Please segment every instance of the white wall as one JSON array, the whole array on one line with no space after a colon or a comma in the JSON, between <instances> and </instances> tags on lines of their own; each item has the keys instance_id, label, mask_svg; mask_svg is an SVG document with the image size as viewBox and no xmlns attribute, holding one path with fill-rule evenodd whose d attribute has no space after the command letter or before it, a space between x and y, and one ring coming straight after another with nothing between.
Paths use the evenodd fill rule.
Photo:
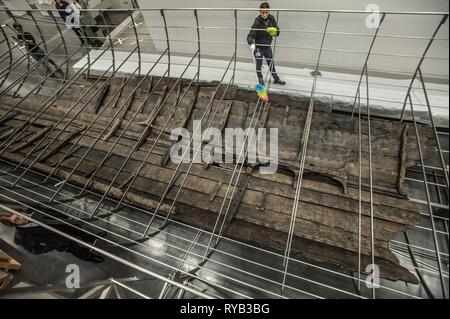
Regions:
<instances>
[{"instance_id":1,"label":"white wall","mask_svg":"<svg viewBox=\"0 0 450 319\"><path fill-rule=\"evenodd\" d=\"M8 9L13 10L30 10L31 8L25 0L3 0L3 3ZM12 13L16 16L21 16L26 14L26 12L24 11L12 11Z\"/></svg>"},{"instance_id":2,"label":"white wall","mask_svg":"<svg viewBox=\"0 0 450 319\"><path fill-rule=\"evenodd\" d=\"M300 67L304 67L308 63L312 65L316 62L318 51L311 49L320 47L321 37L327 14L320 13L280 12L278 21L282 32L277 41L276 57L279 64L291 65L295 63ZM413 72L427 44L427 40L389 38L379 37L376 42L372 52L409 55L414 57L401 57L373 55L369 61L369 69L383 69L409 73ZM200 25L206 27L226 27L230 30L200 29L203 54L231 57L234 51L234 44L208 44L204 41L234 42L234 17L232 11L212 12L199 11ZM327 51L322 52L321 65L338 66L345 68L362 68L372 37L336 35L328 34L323 45L326 49L360 51L362 54ZM442 17L434 16L388 15L378 35L404 35L416 37L430 37ZM244 0L213 1L209 0L190 0L189 2L176 0L138 0L139 6L145 8L258 8L260 1ZM337 1L313 0L294 1L290 0L274 0L270 2L272 8L363 10L374 0L341 0ZM448 12L448 0L376 0L381 11ZM373 34L375 29L368 29L365 24L367 14L352 14L336 13L331 16L327 32L344 32ZM429 76L448 78L448 41L434 41L427 56L440 58L444 60L426 60L423 65L423 72ZM172 51L187 54L194 53L197 47L196 29L188 29L170 28L169 33ZM157 39L165 39L163 24L159 11L146 11L143 16L158 50L165 50L166 43ZM172 26L195 26L195 20L191 11L167 11L166 16L168 24ZM246 41L247 30L238 30L238 37L238 58L250 58L249 50ZM249 28L259 11L238 13L238 28ZM448 20L438 33L437 38L448 38ZM304 33L290 30L301 30L316 31L319 33ZM193 43L177 42L176 39L194 41ZM283 46L303 47L303 49L282 48Z\"/></svg>"}]
</instances>

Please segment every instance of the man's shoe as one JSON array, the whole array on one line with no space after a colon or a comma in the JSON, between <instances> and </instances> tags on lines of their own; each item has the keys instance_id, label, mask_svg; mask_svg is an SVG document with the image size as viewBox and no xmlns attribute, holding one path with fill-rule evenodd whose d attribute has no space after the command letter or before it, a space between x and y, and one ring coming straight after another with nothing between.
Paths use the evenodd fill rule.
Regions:
<instances>
[{"instance_id":1,"label":"man's shoe","mask_svg":"<svg viewBox=\"0 0 450 319\"><path fill-rule=\"evenodd\" d=\"M275 79L274 82L274 84L283 85L287 84L286 83L286 82L280 79Z\"/></svg>"}]
</instances>

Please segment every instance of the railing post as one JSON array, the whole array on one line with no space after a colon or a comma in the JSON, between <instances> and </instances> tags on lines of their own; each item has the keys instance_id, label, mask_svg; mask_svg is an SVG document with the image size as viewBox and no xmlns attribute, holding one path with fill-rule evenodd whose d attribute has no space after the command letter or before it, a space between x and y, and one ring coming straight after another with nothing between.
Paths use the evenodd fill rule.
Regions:
<instances>
[{"instance_id":1,"label":"railing post","mask_svg":"<svg viewBox=\"0 0 450 319\"><path fill-rule=\"evenodd\" d=\"M56 26L63 44L64 49L66 56L69 56L67 46L64 38L60 27L52 11L50 10L46 11L53 20ZM66 71L64 75L64 81L67 81L67 79L69 71L69 61L67 61L66 64Z\"/></svg>"},{"instance_id":2,"label":"railing post","mask_svg":"<svg viewBox=\"0 0 450 319\"><path fill-rule=\"evenodd\" d=\"M435 30L426 48L425 49L419 62L414 73L407 91L404 101L402 111L400 116L400 120L402 123L403 119L405 110L408 97L409 97L411 89L417 75L418 71L422 64L429 49L442 25L445 24L446 21L448 17L448 13L442 17L442 18L439 24Z\"/></svg>"},{"instance_id":3,"label":"railing post","mask_svg":"<svg viewBox=\"0 0 450 319\"><path fill-rule=\"evenodd\" d=\"M160 12L161 15L163 20L166 37L167 48L168 56L168 75L170 78L171 62L171 54L169 37L167 23L166 24L166 19L164 11L164 9L161 9Z\"/></svg>"},{"instance_id":4,"label":"railing post","mask_svg":"<svg viewBox=\"0 0 450 319\"><path fill-rule=\"evenodd\" d=\"M200 37L199 22L197 9L194 9L194 14L196 22L197 37L198 49L198 70L197 81L199 80L200 76L200 64L201 54Z\"/></svg>"},{"instance_id":5,"label":"railing post","mask_svg":"<svg viewBox=\"0 0 450 319\"><path fill-rule=\"evenodd\" d=\"M233 68L233 73L232 78L233 76L233 83L235 79L236 66L237 54L237 36L238 38L237 31L238 24L237 19L237 11L235 8L234 13L234 25L235 23L234 32L234 58L235 56Z\"/></svg>"},{"instance_id":6,"label":"railing post","mask_svg":"<svg viewBox=\"0 0 450 319\"><path fill-rule=\"evenodd\" d=\"M141 75L142 63L141 57L141 53L138 35L136 27L136 24L133 15L133 11L129 10L128 12L130 16L131 21L133 28L136 40L137 49L138 59L138 75Z\"/></svg>"},{"instance_id":7,"label":"railing post","mask_svg":"<svg viewBox=\"0 0 450 319\"><path fill-rule=\"evenodd\" d=\"M363 69L361 73L357 88L357 94L355 94L355 98L353 103L352 114L352 119L354 114L356 103L357 95L360 90L361 83L364 73L367 68L368 61L373 47L378 34L380 28L385 18L386 14L384 13L383 13L378 26L372 39L372 41L367 54L364 65L363 64Z\"/></svg>"},{"instance_id":8,"label":"railing post","mask_svg":"<svg viewBox=\"0 0 450 319\"><path fill-rule=\"evenodd\" d=\"M4 30L3 26L0 26L0 29L3 36L6 42L7 48L8 46L9 65L8 70L5 76L2 76L3 78L0 84L0 89L6 81L11 71L13 62L12 48L9 40Z\"/></svg>"},{"instance_id":9,"label":"railing post","mask_svg":"<svg viewBox=\"0 0 450 319\"><path fill-rule=\"evenodd\" d=\"M46 79L48 75L49 61L48 50L47 46L46 41L43 35L40 27L36 20L31 11L27 10L26 12L31 18L35 26L39 33L39 35L42 41L46 55L45 56L45 60L46 58L44 69L45 67L45 75ZM36 92L36 94L39 94L40 91L45 83L45 82L41 85L39 86Z\"/></svg>"},{"instance_id":10,"label":"railing post","mask_svg":"<svg viewBox=\"0 0 450 319\"><path fill-rule=\"evenodd\" d=\"M99 14L100 15L102 19L104 24L104 28L107 30L108 37L110 45L112 57L112 64L113 72L114 72L116 68L115 57L114 44L111 38L111 35L108 27L108 24L104 15L104 11L100 11Z\"/></svg>"}]
</instances>

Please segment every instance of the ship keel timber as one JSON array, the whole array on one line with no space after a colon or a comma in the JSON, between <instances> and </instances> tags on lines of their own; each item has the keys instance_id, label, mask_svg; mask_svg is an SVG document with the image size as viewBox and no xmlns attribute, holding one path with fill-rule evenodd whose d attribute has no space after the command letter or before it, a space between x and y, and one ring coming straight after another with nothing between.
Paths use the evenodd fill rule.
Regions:
<instances>
[{"instance_id":1,"label":"ship keel timber","mask_svg":"<svg viewBox=\"0 0 450 319\"><path fill-rule=\"evenodd\" d=\"M232 176L234 164L214 163L194 163L186 178L187 164L183 164L172 180L177 165L168 160L169 148L175 143L169 139L172 128L185 127L192 133L193 120L198 120L207 112L202 123L203 127L216 127L223 132L225 128L247 128L257 105L254 93L232 86L225 92L225 86L220 87L208 111L216 86L213 82L188 86L187 80L170 92L176 80L152 78L157 85L147 100L149 81L145 81L131 94L142 78L137 77L130 80L118 98L113 98L123 81L119 78L111 79L108 90L100 90L100 82L78 104L73 104L87 88L75 84L48 109L39 116L32 116L45 104L46 96L32 95L10 110L21 99L2 96L0 110L0 143L16 138L1 154L2 158L57 177L95 192L153 211L158 207L158 215L212 231ZM295 224L292 251L315 261L333 264L351 271L358 271L359 203L358 122L347 114L332 113L327 105L315 102L301 194ZM298 154L309 101L271 93L271 101L261 112L256 127L279 128L279 167L276 174L261 175L255 164L246 164L233 199L231 217L223 235L283 252L287 240L299 165ZM419 161L415 138L408 124L374 118L372 122L372 148L374 223L374 256L383 278L416 282L417 278L401 266L388 246L393 235L421 222L418 207L407 199L404 181L406 169ZM362 118L362 198L361 241L362 265L370 265L371 241L368 177L367 120ZM419 127L425 155L432 154L435 147L431 128ZM169 190L161 206L157 205L165 190ZM223 153L236 152L240 150L223 149ZM176 201L174 209L170 207L175 197Z\"/></svg>"}]
</instances>

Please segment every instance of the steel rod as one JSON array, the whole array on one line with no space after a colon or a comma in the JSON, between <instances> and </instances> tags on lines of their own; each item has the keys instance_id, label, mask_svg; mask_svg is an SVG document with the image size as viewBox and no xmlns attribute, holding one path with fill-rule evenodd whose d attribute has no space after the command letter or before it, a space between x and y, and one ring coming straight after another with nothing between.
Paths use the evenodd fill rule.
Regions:
<instances>
[{"instance_id":1,"label":"steel rod","mask_svg":"<svg viewBox=\"0 0 450 319\"><path fill-rule=\"evenodd\" d=\"M446 22L448 18L448 14L445 14L442 18L439 24L435 30L423 53L421 58L418 64L415 69L414 73L407 91L403 104L402 113L401 111L400 119L401 123L403 120L404 114L406 106L407 100L410 96L411 89L415 80L419 70L421 67L427 53L433 42L435 37L440 29Z\"/></svg>"},{"instance_id":2,"label":"steel rod","mask_svg":"<svg viewBox=\"0 0 450 319\"><path fill-rule=\"evenodd\" d=\"M446 298L445 282L443 276L443 272L442 268L440 251L439 247L439 243L437 237L435 223L433 216L434 215L432 206L430 204L430 196L428 186L426 182L426 176L424 167L424 163L421 144L417 124L415 118L413 106L412 101L410 96L408 95L411 113L412 118L414 125L416 135L416 139L417 147L419 154L420 158L420 162L422 166L423 175L425 190L428 206L428 210L430 218L432 230L433 230L433 241L435 246L435 250L440 277L442 292L444 299Z\"/></svg>"},{"instance_id":3,"label":"steel rod","mask_svg":"<svg viewBox=\"0 0 450 319\"><path fill-rule=\"evenodd\" d=\"M156 140L149 149L146 154L144 158L141 162L138 168L132 176L133 176L131 180L128 184L120 199L118 204L116 205L115 210L118 210L122 204L126 196L126 195L131 188L135 181L137 177L143 168L146 163L146 162L155 146L156 146L157 140ZM194 55L189 62L189 63L180 75L179 77L169 92L164 99L164 100L161 104L159 110L163 107L171 93L181 80L181 79L199 52L197 51ZM155 115L156 117L157 113L157 111Z\"/></svg>"}]
</instances>

